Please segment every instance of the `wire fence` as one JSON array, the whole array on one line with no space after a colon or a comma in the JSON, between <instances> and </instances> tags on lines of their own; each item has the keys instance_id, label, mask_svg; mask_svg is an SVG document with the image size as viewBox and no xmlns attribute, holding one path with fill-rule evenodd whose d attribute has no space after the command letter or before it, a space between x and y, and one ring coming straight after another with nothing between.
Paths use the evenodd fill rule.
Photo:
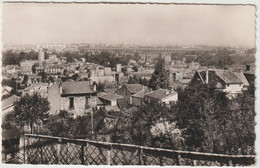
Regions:
<instances>
[{"instance_id":1,"label":"wire fence","mask_svg":"<svg viewBox=\"0 0 260 168\"><path fill-rule=\"evenodd\" d=\"M181 151L147 147L135 145L112 143L79 139L62 138L42 135L26 134L23 141L22 148L10 159L5 162L8 163L37 164L62 164L85 165L162 165L160 166L169 165L205 166L250 166L255 164L255 155L229 155L197 152Z\"/></svg>"}]
</instances>

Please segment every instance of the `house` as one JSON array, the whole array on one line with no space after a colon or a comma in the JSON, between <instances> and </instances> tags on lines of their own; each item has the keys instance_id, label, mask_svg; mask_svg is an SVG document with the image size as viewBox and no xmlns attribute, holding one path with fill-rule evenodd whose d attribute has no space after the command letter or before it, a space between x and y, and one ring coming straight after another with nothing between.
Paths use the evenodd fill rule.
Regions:
<instances>
[{"instance_id":1,"label":"house","mask_svg":"<svg viewBox=\"0 0 260 168\"><path fill-rule=\"evenodd\" d=\"M106 111L108 112L112 111L119 112L121 111L118 106L118 100L119 102L121 98L121 100L125 98L124 97L120 95L118 95L114 93L100 93L98 96L98 97L101 101L103 104Z\"/></svg>"},{"instance_id":2,"label":"house","mask_svg":"<svg viewBox=\"0 0 260 168\"><path fill-rule=\"evenodd\" d=\"M145 98L145 102L151 103L156 102L159 104L164 104L169 105L177 102L178 100L178 93L173 90L159 89L154 91L153 91L150 93L146 94L144 100Z\"/></svg>"},{"instance_id":3,"label":"house","mask_svg":"<svg viewBox=\"0 0 260 168\"><path fill-rule=\"evenodd\" d=\"M2 117L3 119L6 115L7 114L12 111L14 110L14 102L20 99L19 98L19 97L15 95L12 96L4 100L2 100Z\"/></svg>"},{"instance_id":4,"label":"house","mask_svg":"<svg viewBox=\"0 0 260 168\"><path fill-rule=\"evenodd\" d=\"M190 84L191 79L180 79L176 81L178 82L176 83L178 83L180 88L185 89L187 86L188 88L189 82Z\"/></svg>"},{"instance_id":5,"label":"house","mask_svg":"<svg viewBox=\"0 0 260 168\"><path fill-rule=\"evenodd\" d=\"M144 100L145 94L149 91L147 90L142 90L132 95L132 105L135 106L142 106L144 104Z\"/></svg>"},{"instance_id":6,"label":"house","mask_svg":"<svg viewBox=\"0 0 260 168\"><path fill-rule=\"evenodd\" d=\"M112 93L102 93L98 95L98 97L104 104L105 105L113 106L117 106L117 101L118 99L122 99L124 98L123 96Z\"/></svg>"},{"instance_id":7,"label":"house","mask_svg":"<svg viewBox=\"0 0 260 168\"><path fill-rule=\"evenodd\" d=\"M33 74L29 74L28 77L27 85L30 85L36 83L40 83L42 78L43 77Z\"/></svg>"},{"instance_id":8,"label":"house","mask_svg":"<svg viewBox=\"0 0 260 168\"><path fill-rule=\"evenodd\" d=\"M243 89L243 81L233 72L229 70L222 70L216 69L212 69L210 70L206 70L196 71L196 72L193 78L190 83L192 84L196 83L207 84L212 86L219 90L220 90L229 94L234 94L241 93Z\"/></svg>"},{"instance_id":9,"label":"house","mask_svg":"<svg viewBox=\"0 0 260 168\"><path fill-rule=\"evenodd\" d=\"M244 74L245 73L239 72L234 72L235 74L236 75L240 78L243 84L243 89L242 87L243 90L247 90L249 86L249 83L246 78Z\"/></svg>"},{"instance_id":10,"label":"house","mask_svg":"<svg viewBox=\"0 0 260 168\"><path fill-rule=\"evenodd\" d=\"M144 86L140 84L127 84L123 85L121 88L120 87L116 93L123 96L124 98L124 102L125 100L126 104L132 104L132 95L133 95L142 90L148 90L150 89L146 86Z\"/></svg>"},{"instance_id":11,"label":"house","mask_svg":"<svg viewBox=\"0 0 260 168\"><path fill-rule=\"evenodd\" d=\"M90 112L91 112L92 108L96 108L97 106L98 99L96 89L96 83L93 83L93 85L88 81L80 81L78 82L65 82L61 83L60 87L61 101L61 110L65 110L75 117L79 115L84 115Z\"/></svg>"},{"instance_id":12,"label":"house","mask_svg":"<svg viewBox=\"0 0 260 168\"><path fill-rule=\"evenodd\" d=\"M47 97L47 93L49 85L50 84L44 83L36 83L32 84L32 85L28 87L23 90L23 95L26 94L27 94L31 95L36 92L41 93L39 94L43 97Z\"/></svg>"}]
</instances>

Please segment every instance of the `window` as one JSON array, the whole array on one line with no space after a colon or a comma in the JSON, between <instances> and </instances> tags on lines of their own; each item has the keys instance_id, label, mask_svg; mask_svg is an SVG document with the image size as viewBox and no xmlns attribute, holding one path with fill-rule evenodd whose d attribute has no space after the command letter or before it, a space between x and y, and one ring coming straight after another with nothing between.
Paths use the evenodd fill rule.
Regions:
<instances>
[{"instance_id":1,"label":"window","mask_svg":"<svg viewBox=\"0 0 260 168\"><path fill-rule=\"evenodd\" d=\"M86 97L85 108L88 109L89 107L89 97Z\"/></svg>"},{"instance_id":2,"label":"window","mask_svg":"<svg viewBox=\"0 0 260 168\"><path fill-rule=\"evenodd\" d=\"M69 98L70 100L69 108L72 109L74 109L74 98Z\"/></svg>"}]
</instances>

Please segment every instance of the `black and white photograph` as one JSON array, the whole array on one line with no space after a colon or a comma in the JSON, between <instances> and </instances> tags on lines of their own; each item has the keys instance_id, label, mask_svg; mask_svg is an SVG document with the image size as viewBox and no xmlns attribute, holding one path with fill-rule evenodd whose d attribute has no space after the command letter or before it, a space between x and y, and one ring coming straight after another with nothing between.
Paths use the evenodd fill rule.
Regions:
<instances>
[{"instance_id":1,"label":"black and white photograph","mask_svg":"<svg viewBox=\"0 0 260 168\"><path fill-rule=\"evenodd\" d=\"M19 164L26 165L104 165L189 166L256 166L256 95L256 23L256 4L232 4L156 3L96 2L27 2L3 1L2 6L1 73L2 101L1 126L2 130L1 161L3 165Z\"/></svg>"}]
</instances>

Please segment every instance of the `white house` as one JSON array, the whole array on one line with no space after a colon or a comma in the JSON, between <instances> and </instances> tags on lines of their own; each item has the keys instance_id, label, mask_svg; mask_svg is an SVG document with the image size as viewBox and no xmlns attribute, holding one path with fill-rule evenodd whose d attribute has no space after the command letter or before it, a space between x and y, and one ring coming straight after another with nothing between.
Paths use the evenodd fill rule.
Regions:
<instances>
[{"instance_id":1,"label":"white house","mask_svg":"<svg viewBox=\"0 0 260 168\"><path fill-rule=\"evenodd\" d=\"M154 91L153 91L145 95L145 101L149 103L156 102L160 104L164 104L169 105L177 102L178 100L178 94L177 92L173 90L159 89Z\"/></svg>"}]
</instances>

